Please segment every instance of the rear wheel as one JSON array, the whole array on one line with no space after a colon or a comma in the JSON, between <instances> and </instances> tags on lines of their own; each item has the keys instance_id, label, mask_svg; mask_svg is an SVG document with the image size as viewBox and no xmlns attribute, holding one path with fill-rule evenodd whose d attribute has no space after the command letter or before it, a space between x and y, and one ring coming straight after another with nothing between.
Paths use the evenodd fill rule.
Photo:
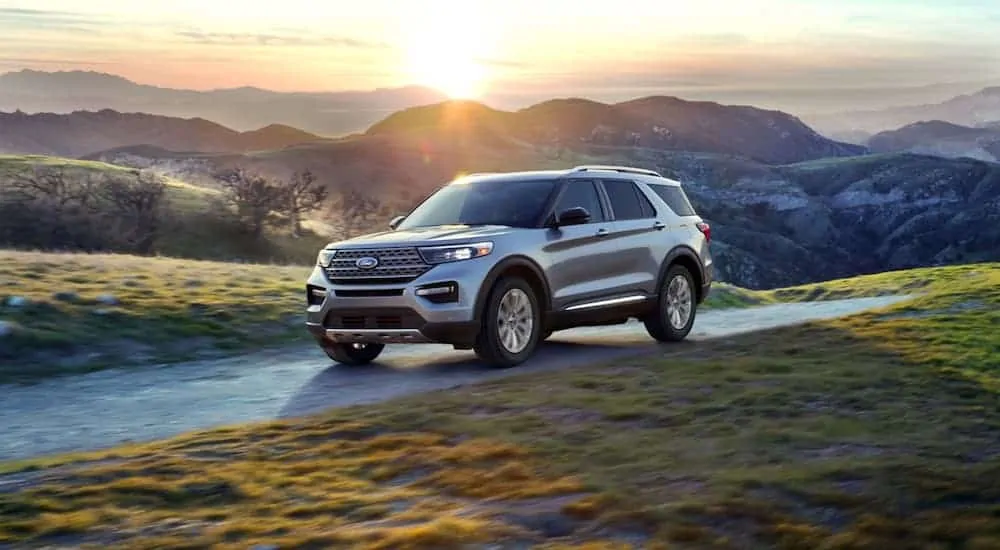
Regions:
<instances>
[{"instance_id":1,"label":"rear wheel","mask_svg":"<svg viewBox=\"0 0 1000 550\"><path fill-rule=\"evenodd\" d=\"M370 363L379 356L385 346L384 344L370 343L356 343L352 344L336 343L334 344L324 344L322 347L326 354L333 360L339 363L347 365L362 365Z\"/></svg>"},{"instance_id":2,"label":"rear wheel","mask_svg":"<svg viewBox=\"0 0 1000 550\"><path fill-rule=\"evenodd\" d=\"M644 324L650 336L661 342L674 342L684 340L691 331L696 316L696 303L693 278L688 269L681 265L674 265L669 268L658 296L656 308L648 317L644 319Z\"/></svg>"},{"instance_id":3,"label":"rear wheel","mask_svg":"<svg viewBox=\"0 0 1000 550\"><path fill-rule=\"evenodd\" d=\"M527 360L535 351L541 339L542 330L540 309L537 298L529 284L520 277L501 278L493 288L482 315L482 326L473 349L479 358L491 366L502 368L513 367Z\"/></svg>"}]
</instances>

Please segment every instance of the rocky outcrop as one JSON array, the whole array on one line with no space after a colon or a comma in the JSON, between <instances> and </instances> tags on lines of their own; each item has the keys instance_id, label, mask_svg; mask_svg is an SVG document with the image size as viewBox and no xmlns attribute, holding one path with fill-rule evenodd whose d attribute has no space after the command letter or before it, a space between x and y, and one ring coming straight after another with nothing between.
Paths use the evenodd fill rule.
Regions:
<instances>
[{"instance_id":1,"label":"rocky outcrop","mask_svg":"<svg viewBox=\"0 0 1000 550\"><path fill-rule=\"evenodd\" d=\"M714 224L721 278L749 288L767 288L881 271L962 262L1000 259L1000 165L968 159L948 159L908 154L897 154L813 162L775 168L769 177L755 179L742 178L739 182L689 179L686 188L700 212Z\"/></svg>"}]
</instances>

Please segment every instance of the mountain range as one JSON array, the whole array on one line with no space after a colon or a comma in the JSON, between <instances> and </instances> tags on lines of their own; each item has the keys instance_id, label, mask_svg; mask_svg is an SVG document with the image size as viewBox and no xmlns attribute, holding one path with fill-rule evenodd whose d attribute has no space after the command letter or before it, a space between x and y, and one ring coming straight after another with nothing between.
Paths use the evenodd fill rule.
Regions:
<instances>
[{"instance_id":1,"label":"mountain range","mask_svg":"<svg viewBox=\"0 0 1000 550\"><path fill-rule=\"evenodd\" d=\"M248 131L276 124L294 127L323 136L338 136L360 131L393 112L407 107L443 101L446 96L426 87L411 86L360 91L301 93L278 92L249 87L203 91L175 89L139 84L116 75L87 71L48 72L31 70L0 74L0 111L16 111L65 114L77 111L96 111L108 109L124 112L138 112L184 118L205 118L239 131Z\"/></svg>"},{"instance_id":2,"label":"mountain range","mask_svg":"<svg viewBox=\"0 0 1000 550\"><path fill-rule=\"evenodd\" d=\"M691 102L672 97L654 96L611 105L580 99L552 100L514 112L496 110L475 102L451 101L400 110L370 127L364 135L436 135L444 139L471 138L500 150L524 143L545 147L563 148L586 144L614 147L644 147L662 150L702 151L742 156L765 163L784 163L865 153L864 147L836 142L821 136L790 114L741 106L728 106L707 102ZM81 111L68 114L0 114L0 152L47 154L78 157L129 146L151 146L173 151L228 153L275 149L322 139L317 135L285 126L272 125L252 132L239 132L203 119L186 119L103 110L98 112Z\"/></svg>"},{"instance_id":3,"label":"mountain range","mask_svg":"<svg viewBox=\"0 0 1000 550\"><path fill-rule=\"evenodd\" d=\"M868 147L875 152L912 152L954 158L966 157L995 162L1000 161L1000 124L984 125L980 127L969 127L938 120L915 123L895 130L878 133L867 141Z\"/></svg>"},{"instance_id":4,"label":"mountain range","mask_svg":"<svg viewBox=\"0 0 1000 550\"><path fill-rule=\"evenodd\" d=\"M443 132L451 135L476 134L482 137L492 136L496 144L506 137L538 145L568 147L582 143L620 147L642 147L660 150L686 150L738 155L766 163L787 163L819 158L857 155L866 152L864 147L833 141L818 134L798 119L787 113L744 106L733 106L701 101L690 101L668 96L651 96L615 104L606 104L584 99L561 99L546 101L515 112L496 110L475 102L447 102L403 110L372 126L367 135L403 132Z\"/></svg>"},{"instance_id":5,"label":"mountain range","mask_svg":"<svg viewBox=\"0 0 1000 550\"><path fill-rule=\"evenodd\" d=\"M1000 119L1000 86L985 88L975 93L960 95L938 103L896 107L885 109L844 112L804 117L806 121L824 135L857 143L861 143L873 134L920 122L931 121L941 121L963 126L976 127L998 123Z\"/></svg>"},{"instance_id":6,"label":"mountain range","mask_svg":"<svg viewBox=\"0 0 1000 550\"><path fill-rule=\"evenodd\" d=\"M184 119L137 113L123 114L109 109L96 112L76 112L64 115L47 113L29 115L21 112L0 113L0 153L33 154L78 157L109 149L136 144L151 145L177 151L204 152L229 152L278 149L294 144L321 139L317 136L291 127L273 124L253 131L239 132L205 119Z\"/></svg>"}]
</instances>

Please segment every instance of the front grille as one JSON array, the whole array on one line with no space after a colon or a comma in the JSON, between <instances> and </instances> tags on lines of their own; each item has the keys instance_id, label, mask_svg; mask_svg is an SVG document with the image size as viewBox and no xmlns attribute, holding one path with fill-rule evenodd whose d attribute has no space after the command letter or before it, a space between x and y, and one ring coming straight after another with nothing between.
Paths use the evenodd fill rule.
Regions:
<instances>
[{"instance_id":1,"label":"front grille","mask_svg":"<svg viewBox=\"0 0 1000 550\"><path fill-rule=\"evenodd\" d=\"M338 284L396 284L410 282L429 270L431 266L425 263L415 248L387 248L338 250L326 272L331 283ZM378 259L378 265L372 269L361 269L356 264L357 260L364 257L370 257Z\"/></svg>"},{"instance_id":2,"label":"front grille","mask_svg":"<svg viewBox=\"0 0 1000 550\"><path fill-rule=\"evenodd\" d=\"M381 308L366 310L333 310L327 316L324 324L326 328L355 330L360 329L394 330L419 329L425 324L425 320L413 310L408 308Z\"/></svg>"}]
</instances>

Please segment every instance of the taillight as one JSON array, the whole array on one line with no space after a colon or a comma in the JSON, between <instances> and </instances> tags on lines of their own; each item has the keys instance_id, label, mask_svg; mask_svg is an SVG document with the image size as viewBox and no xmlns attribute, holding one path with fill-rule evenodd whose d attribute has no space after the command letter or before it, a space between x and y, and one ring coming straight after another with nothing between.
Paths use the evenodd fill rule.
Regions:
<instances>
[{"instance_id":1,"label":"taillight","mask_svg":"<svg viewBox=\"0 0 1000 550\"><path fill-rule=\"evenodd\" d=\"M709 224L704 222L700 222L695 225L699 231L702 232L706 239L706 241L711 242L711 228Z\"/></svg>"}]
</instances>

